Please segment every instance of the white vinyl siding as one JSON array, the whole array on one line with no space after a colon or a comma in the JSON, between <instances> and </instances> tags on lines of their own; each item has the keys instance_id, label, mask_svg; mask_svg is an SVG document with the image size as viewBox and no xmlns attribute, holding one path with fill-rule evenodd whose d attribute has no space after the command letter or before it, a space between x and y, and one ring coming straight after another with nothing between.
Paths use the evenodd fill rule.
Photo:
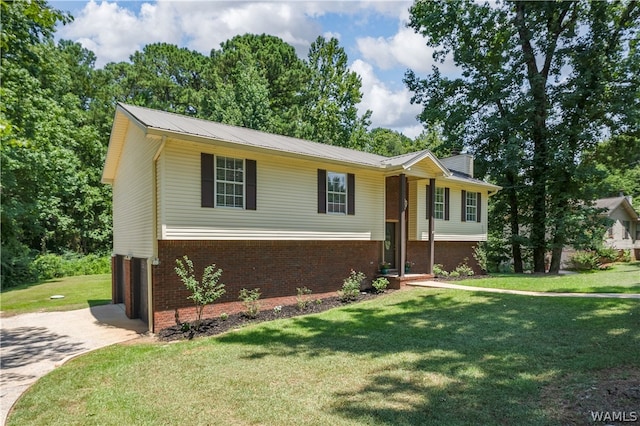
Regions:
<instances>
[{"instance_id":1,"label":"white vinyl siding","mask_svg":"<svg viewBox=\"0 0 640 426\"><path fill-rule=\"evenodd\" d=\"M450 187L449 206L449 220L435 220L434 225L434 240L439 241L487 241L487 228L486 215L483 215L481 222L471 221L461 221L462 198L461 193L463 189L474 193L483 191L478 187L463 187L454 182L436 178L436 187ZM428 179L410 183L410 197L416 200L415 204L411 201L409 213L409 238L413 240L421 240L425 241L429 239L428 230L429 222L426 218L426 187L429 183ZM481 211L487 211L487 195L481 197Z\"/></svg>"},{"instance_id":2,"label":"white vinyl siding","mask_svg":"<svg viewBox=\"0 0 640 426\"><path fill-rule=\"evenodd\" d=\"M153 206L154 202L153 191L153 157L161 143L159 139L145 138L144 134L138 127L130 124L127 129L125 141L113 184L113 217L114 253L122 255L129 255L142 258L148 258L153 256L154 236Z\"/></svg>"},{"instance_id":3,"label":"white vinyl siding","mask_svg":"<svg viewBox=\"0 0 640 426\"><path fill-rule=\"evenodd\" d=\"M622 206L619 206L609 213L609 218L614 221L607 233L603 235L605 244L610 247L613 247L617 249L631 249L640 246L637 241L637 233L639 224L636 222Z\"/></svg>"},{"instance_id":4,"label":"white vinyl siding","mask_svg":"<svg viewBox=\"0 0 640 426\"><path fill-rule=\"evenodd\" d=\"M169 139L163 152L163 191L160 197L160 209L163 213L160 222L162 239L191 239L262 240L284 239L289 240L384 240L384 198L385 178L379 172L326 163L275 156L252 151L220 147L209 144L188 143ZM222 208L202 208L200 186L200 153L208 153L216 156L256 160L257 167L257 210L242 210ZM356 215L317 215L317 169L326 169L336 173L354 173L356 177L355 199Z\"/></svg>"}]
</instances>

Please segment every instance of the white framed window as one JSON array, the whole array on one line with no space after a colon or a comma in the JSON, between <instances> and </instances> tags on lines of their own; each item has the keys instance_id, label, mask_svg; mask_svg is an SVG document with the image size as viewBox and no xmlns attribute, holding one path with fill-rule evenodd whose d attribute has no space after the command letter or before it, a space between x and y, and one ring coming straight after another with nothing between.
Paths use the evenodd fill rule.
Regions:
<instances>
[{"instance_id":1,"label":"white framed window","mask_svg":"<svg viewBox=\"0 0 640 426\"><path fill-rule=\"evenodd\" d=\"M221 207L244 208L245 192L244 160L229 157L215 156L216 160L215 164L216 168L215 172L216 180L216 206Z\"/></svg>"},{"instance_id":2,"label":"white framed window","mask_svg":"<svg viewBox=\"0 0 640 426\"><path fill-rule=\"evenodd\" d=\"M347 175L344 173L327 172L327 213L334 213L347 214Z\"/></svg>"},{"instance_id":3,"label":"white framed window","mask_svg":"<svg viewBox=\"0 0 640 426\"><path fill-rule=\"evenodd\" d=\"M471 222L477 220L477 193L468 191L466 192L465 209L465 213L466 221Z\"/></svg>"},{"instance_id":4,"label":"white framed window","mask_svg":"<svg viewBox=\"0 0 640 426\"><path fill-rule=\"evenodd\" d=\"M436 187L435 191L434 210L434 219L445 219L445 189L442 187Z\"/></svg>"}]
</instances>

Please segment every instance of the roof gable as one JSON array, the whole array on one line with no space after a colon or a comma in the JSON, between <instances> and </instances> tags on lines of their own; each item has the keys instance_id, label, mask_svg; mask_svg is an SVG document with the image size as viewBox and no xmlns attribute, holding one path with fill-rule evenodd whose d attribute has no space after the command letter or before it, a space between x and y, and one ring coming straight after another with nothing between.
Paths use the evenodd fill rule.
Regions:
<instances>
[{"instance_id":1,"label":"roof gable","mask_svg":"<svg viewBox=\"0 0 640 426\"><path fill-rule=\"evenodd\" d=\"M615 210L620 207L621 207L625 210L632 220L639 220L640 217L631 204L628 198L624 196L620 196L618 197L614 197L599 199L594 202L594 207L605 209L607 215L608 215Z\"/></svg>"}]
</instances>

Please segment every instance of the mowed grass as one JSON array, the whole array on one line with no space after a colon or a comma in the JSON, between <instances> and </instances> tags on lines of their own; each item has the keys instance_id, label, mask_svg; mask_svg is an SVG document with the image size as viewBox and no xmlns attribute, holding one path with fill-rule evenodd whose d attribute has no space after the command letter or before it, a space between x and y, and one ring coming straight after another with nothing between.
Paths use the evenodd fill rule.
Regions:
<instances>
[{"instance_id":1,"label":"mowed grass","mask_svg":"<svg viewBox=\"0 0 640 426\"><path fill-rule=\"evenodd\" d=\"M594 272L575 273L559 275L505 274L494 274L490 277L482 279L459 280L456 284L479 287L532 291L555 292L600 293L631 293L640 294L640 262L616 263L611 270Z\"/></svg>"},{"instance_id":2,"label":"mowed grass","mask_svg":"<svg viewBox=\"0 0 640 426\"><path fill-rule=\"evenodd\" d=\"M80 309L103 304L111 303L111 274L106 274L78 276L59 278L40 283L5 289L0 294L0 306L3 316L42 311L63 311ZM64 299L50 299L54 295L64 295Z\"/></svg>"},{"instance_id":3,"label":"mowed grass","mask_svg":"<svg viewBox=\"0 0 640 426\"><path fill-rule=\"evenodd\" d=\"M89 424L112 425L205 425L497 425L501 424L552 425L562 423L554 417L555 407L542 404L543 391L547 385L559 385L568 396L575 385L589 383L593 375L610 370L621 372L640 369L640 304L638 300L602 299L546 298L435 289L413 288L319 314L259 324L220 336L170 344L163 343L113 346L75 359L42 378L19 400L9 420L8 425L60 425ZM583 413L586 424L590 413Z\"/></svg>"}]
</instances>

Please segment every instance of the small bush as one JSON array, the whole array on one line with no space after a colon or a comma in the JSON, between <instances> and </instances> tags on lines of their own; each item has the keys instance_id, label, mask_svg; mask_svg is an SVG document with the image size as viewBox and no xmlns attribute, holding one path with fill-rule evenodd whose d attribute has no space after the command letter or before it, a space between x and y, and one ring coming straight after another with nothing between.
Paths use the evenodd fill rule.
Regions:
<instances>
[{"instance_id":1,"label":"small bush","mask_svg":"<svg viewBox=\"0 0 640 426\"><path fill-rule=\"evenodd\" d=\"M612 263L618 260L619 256L619 251L611 247L603 247L599 249L598 248L597 253L600 258L600 263Z\"/></svg>"},{"instance_id":2,"label":"small bush","mask_svg":"<svg viewBox=\"0 0 640 426\"><path fill-rule=\"evenodd\" d=\"M297 292L296 301L296 305L298 310L305 310L307 307L309 303L309 295L313 292L305 286L300 288L296 288Z\"/></svg>"},{"instance_id":3,"label":"small bush","mask_svg":"<svg viewBox=\"0 0 640 426\"><path fill-rule=\"evenodd\" d=\"M278 305L273 308L274 314L278 316L282 311L282 306L280 305Z\"/></svg>"},{"instance_id":4,"label":"small bush","mask_svg":"<svg viewBox=\"0 0 640 426\"><path fill-rule=\"evenodd\" d=\"M60 255L52 254L45 254L39 256L33 261L32 266L39 279L46 280L65 276L66 264L67 262Z\"/></svg>"},{"instance_id":5,"label":"small bush","mask_svg":"<svg viewBox=\"0 0 640 426\"><path fill-rule=\"evenodd\" d=\"M388 286L389 282L387 278L382 277L378 277L380 278L375 279L372 283L373 288L376 290L376 293L381 293L385 291Z\"/></svg>"},{"instance_id":6,"label":"small bush","mask_svg":"<svg viewBox=\"0 0 640 426\"><path fill-rule=\"evenodd\" d=\"M186 255L181 259L176 259L176 263L175 272L192 294L187 298L192 300L195 306L196 312L196 320L194 324L195 331L199 329L202 318L202 314L205 306L214 302L226 292L224 284L218 282L223 270L215 268L215 264L210 265L205 268L201 280L196 278L192 261Z\"/></svg>"},{"instance_id":7,"label":"small bush","mask_svg":"<svg viewBox=\"0 0 640 426\"><path fill-rule=\"evenodd\" d=\"M244 288L239 292L239 299L241 299L245 308L244 315L250 318L255 318L259 312L260 304L258 301L261 295L258 288L252 290L248 290Z\"/></svg>"},{"instance_id":8,"label":"small bush","mask_svg":"<svg viewBox=\"0 0 640 426\"><path fill-rule=\"evenodd\" d=\"M601 265L600 261L600 257L597 252L591 251L578 251L569 258L568 264L568 268L577 271L587 271L598 270Z\"/></svg>"},{"instance_id":9,"label":"small bush","mask_svg":"<svg viewBox=\"0 0 640 426\"><path fill-rule=\"evenodd\" d=\"M468 266L467 262L468 260L466 257L463 262L457 266L454 272L457 272L459 276L473 276L474 272L472 268Z\"/></svg>"},{"instance_id":10,"label":"small bush","mask_svg":"<svg viewBox=\"0 0 640 426\"><path fill-rule=\"evenodd\" d=\"M339 293L341 300L346 302L356 300L360 292L360 287L362 283L366 277L364 273L351 270L350 276L345 279L343 283L342 289Z\"/></svg>"},{"instance_id":11,"label":"small bush","mask_svg":"<svg viewBox=\"0 0 640 426\"><path fill-rule=\"evenodd\" d=\"M449 272L449 277L455 278L460 277L460 273L456 270Z\"/></svg>"},{"instance_id":12,"label":"small bush","mask_svg":"<svg viewBox=\"0 0 640 426\"><path fill-rule=\"evenodd\" d=\"M488 259L487 254L486 243L480 243L473 247L473 256L481 270L488 273Z\"/></svg>"},{"instance_id":13,"label":"small bush","mask_svg":"<svg viewBox=\"0 0 640 426\"><path fill-rule=\"evenodd\" d=\"M228 314L223 312L224 313L221 313L219 317L222 321L226 321L227 320L229 316Z\"/></svg>"},{"instance_id":14,"label":"small bush","mask_svg":"<svg viewBox=\"0 0 640 426\"><path fill-rule=\"evenodd\" d=\"M618 260L621 262L623 262L627 263L631 262L631 250L627 249L625 250L623 250L621 255L620 255Z\"/></svg>"},{"instance_id":15,"label":"small bush","mask_svg":"<svg viewBox=\"0 0 640 426\"><path fill-rule=\"evenodd\" d=\"M433 267L433 271L434 275L443 277L447 277L449 275L448 272L443 269L443 265L441 264L435 264Z\"/></svg>"}]
</instances>

